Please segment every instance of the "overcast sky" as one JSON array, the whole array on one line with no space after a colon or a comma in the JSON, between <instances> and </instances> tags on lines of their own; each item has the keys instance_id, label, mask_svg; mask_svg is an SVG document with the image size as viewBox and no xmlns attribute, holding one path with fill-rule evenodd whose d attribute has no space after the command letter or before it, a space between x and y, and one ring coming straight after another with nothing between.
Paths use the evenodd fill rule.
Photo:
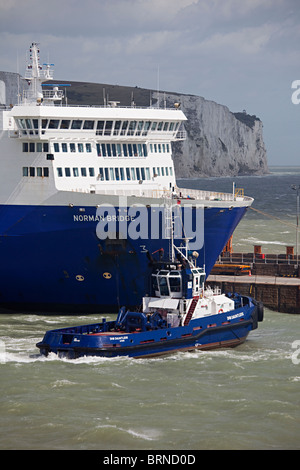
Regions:
<instances>
[{"instance_id":1,"label":"overcast sky","mask_svg":"<svg viewBox=\"0 0 300 470\"><path fill-rule=\"evenodd\" d=\"M55 64L55 80L88 81L133 86L198 95L225 105L233 112L245 109L248 113L257 115L264 123L264 138L267 150L269 165L300 165L300 104L292 104L292 83L298 79L300 91L300 0L62 0L0 0L0 70L25 73L25 52L33 41L40 43L41 59Z\"/></svg>"}]
</instances>

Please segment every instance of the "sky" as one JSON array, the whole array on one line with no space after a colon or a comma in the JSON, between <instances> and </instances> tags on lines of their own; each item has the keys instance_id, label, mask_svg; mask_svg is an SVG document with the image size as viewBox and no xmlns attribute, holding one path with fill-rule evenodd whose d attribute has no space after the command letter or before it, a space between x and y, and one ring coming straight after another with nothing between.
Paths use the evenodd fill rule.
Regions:
<instances>
[{"instance_id":1,"label":"sky","mask_svg":"<svg viewBox=\"0 0 300 470\"><path fill-rule=\"evenodd\" d=\"M39 42L42 62L55 63L55 80L83 81L131 86L197 95L227 106L233 112L243 111L261 118L269 165L300 165L300 0L62 0L0 0L0 71L25 73L25 54L32 42Z\"/></svg>"}]
</instances>

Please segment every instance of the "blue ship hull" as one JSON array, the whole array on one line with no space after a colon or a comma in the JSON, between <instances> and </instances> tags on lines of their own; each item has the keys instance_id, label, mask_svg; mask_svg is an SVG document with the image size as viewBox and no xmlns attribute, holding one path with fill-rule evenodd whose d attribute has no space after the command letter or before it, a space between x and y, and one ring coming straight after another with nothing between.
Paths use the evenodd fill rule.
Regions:
<instances>
[{"instance_id":1,"label":"blue ship hull","mask_svg":"<svg viewBox=\"0 0 300 470\"><path fill-rule=\"evenodd\" d=\"M256 302L249 298L249 302L246 306L238 308L232 311L191 320L187 326L169 327L170 328L157 327L148 331L118 332L115 328L116 322L106 322L47 331L42 341L36 345L42 354L47 356L50 352L72 359L84 356L97 356L104 357L127 356L137 358L150 357L197 349L214 349L224 347L234 347L244 342L251 331L257 328L258 321L262 321L262 312ZM140 314L132 313L133 317Z\"/></svg>"},{"instance_id":2,"label":"blue ship hull","mask_svg":"<svg viewBox=\"0 0 300 470\"><path fill-rule=\"evenodd\" d=\"M162 248L168 253L169 240L145 238L113 240L109 239L103 240L98 238L96 232L95 207L7 205L0 206L0 249L1 263L0 286L0 307L2 311L54 313L72 313L117 312L122 304L132 308L140 304L140 300L147 290L147 279L149 272L149 261L146 255L147 251L151 253ZM199 251L199 265L205 264L207 276L214 265L217 258L247 209L246 207L222 208L204 208L204 245Z\"/></svg>"}]
</instances>

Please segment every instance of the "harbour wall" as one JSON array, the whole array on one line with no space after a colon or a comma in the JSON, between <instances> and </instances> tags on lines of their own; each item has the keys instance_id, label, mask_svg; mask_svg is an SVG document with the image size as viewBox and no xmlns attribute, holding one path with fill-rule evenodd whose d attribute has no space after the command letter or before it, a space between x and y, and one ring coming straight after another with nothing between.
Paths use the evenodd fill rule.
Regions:
<instances>
[{"instance_id":1,"label":"harbour wall","mask_svg":"<svg viewBox=\"0 0 300 470\"><path fill-rule=\"evenodd\" d=\"M238 276L210 275L207 280L207 285L219 287L224 292L238 293L244 295L253 297L258 301L263 302L264 306L273 310L284 313L300 314L300 279L296 278L260 275L242 276Z\"/></svg>"}]
</instances>

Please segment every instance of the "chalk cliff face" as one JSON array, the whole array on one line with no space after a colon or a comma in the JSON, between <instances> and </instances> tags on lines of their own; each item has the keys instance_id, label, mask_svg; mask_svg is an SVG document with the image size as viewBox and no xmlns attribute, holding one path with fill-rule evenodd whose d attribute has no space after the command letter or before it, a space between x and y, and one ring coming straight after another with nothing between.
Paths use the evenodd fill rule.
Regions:
<instances>
[{"instance_id":1,"label":"chalk cliff face","mask_svg":"<svg viewBox=\"0 0 300 470\"><path fill-rule=\"evenodd\" d=\"M255 116L250 116L244 112L238 113L233 113L226 107L198 96L164 92L159 92L160 105L163 106L165 101L168 107L173 107L175 102L180 102L181 108L188 119L185 124L187 139L183 142L173 143L174 161L177 178L220 176L255 175L260 175L268 172L267 158L262 131L262 122ZM68 90L68 104L88 104L92 105L103 104L103 89L110 100L119 101L121 106L130 106L133 99L136 106L150 106L150 97L154 105L158 98L157 92L136 87L126 87L115 85L99 84L82 82L65 82L72 85ZM17 95L29 86L17 73L0 72L0 104L8 105L17 103ZM64 84L63 80L58 82Z\"/></svg>"},{"instance_id":2,"label":"chalk cliff face","mask_svg":"<svg viewBox=\"0 0 300 470\"><path fill-rule=\"evenodd\" d=\"M167 93L164 98L168 106L177 101L181 102L181 108L188 120L185 124L185 129L187 133L187 139L183 142L179 142L174 145L174 161L177 177L196 177L250 175L260 175L268 172L266 152L262 132L263 124L256 116L250 116L245 113L233 113L226 107L198 96L171 94ZM162 94L160 94L160 102L162 99ZM157 93L153 96L157 98Z\"/></svg>"}]
</instances>

